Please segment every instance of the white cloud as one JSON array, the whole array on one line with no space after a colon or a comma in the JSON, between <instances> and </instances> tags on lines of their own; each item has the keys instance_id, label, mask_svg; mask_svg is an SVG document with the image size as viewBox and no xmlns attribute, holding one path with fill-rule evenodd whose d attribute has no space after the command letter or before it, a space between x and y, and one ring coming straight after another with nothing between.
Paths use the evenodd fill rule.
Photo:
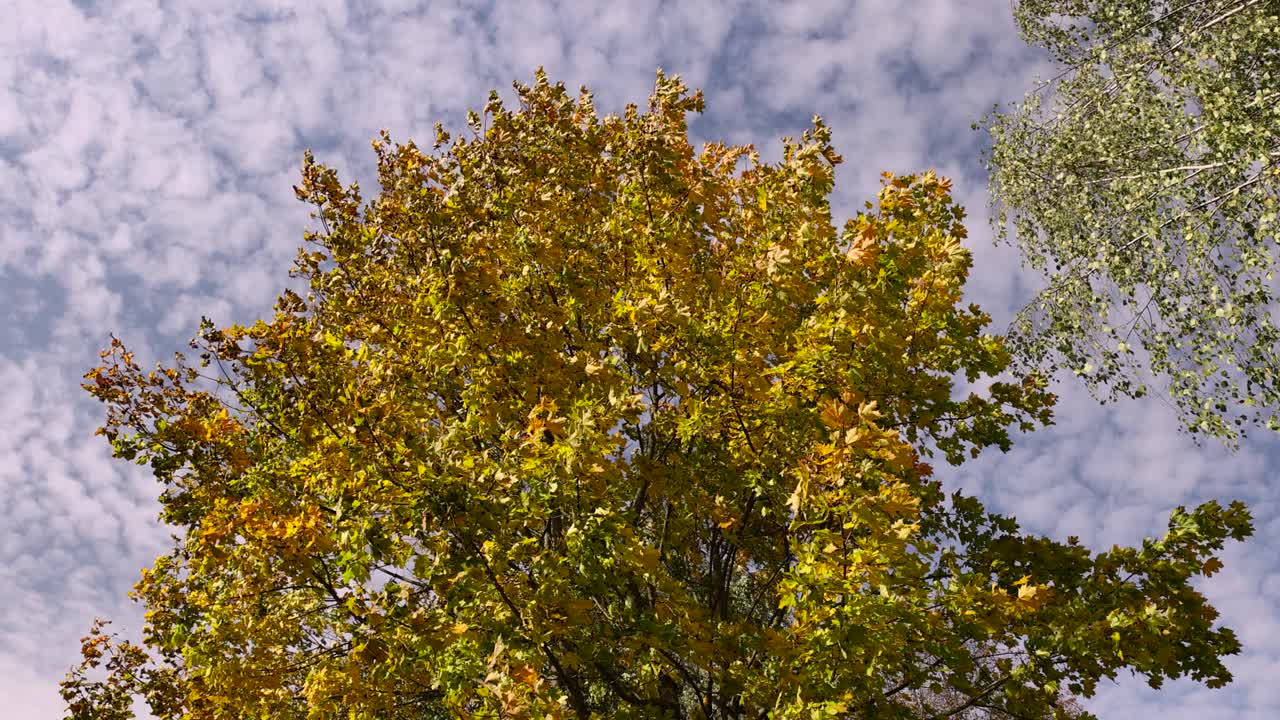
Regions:
<instances>
[{"instance_id":1,"label":"white cloud","mask_svg":"<svg viewBox=\"0 0 1280 720\"><path fill-rule=\"evenodd\" d=\"M137 620L123 595L167 537L154 520L154 486L142 470L110 461L105 444L90 436L100 413L77 387L110 330L128 338L143 356L165 356L189 337L202 313L222 322L247 321L268 310L309 220L291 190L304 146L369 187L373 169L368 140L384 126L398 138L427 138L437 118L453 125L494 86L508 96L511 80L527 81L538 64L571 86L588 84L606 111L646 96L658 65L707 90L708 115L695 121L695 134L752 143L776 157L779 135L797 135L816 111L828 119L847 164L840 170L837 215L846 216L876 189L878 172L938 168L956 178L959 197L969 206L977 265L970 294L1003 321L1027 292L1013 252L986 243L984 179L974 157L981 140L968 126L998 100L1016 98L1042 65L1016 39L1005 0L886 2L499 2L276 2L162 3L143 0L80 2L21 0L6 5L0 35L0 313L0 566L0 698L17 717L55 717L60 708L55 685L75 656L77 640L94 614ZM1258 537L1228 553L1226 570L1206 588L1245 642L1234 687L1217 693L1186 683L1158 695L1129 680L1105 692L1094 706L1113 715L1264 718L1280 703L1273 677L1280 659L1280 574L1268 549L1280 545L1280 492L1265 473L1276 444L1259 438L1237 456L1192 444L1157 402L1100 408L1074 385L1067 385L1055 429L1022 439L1010 455L992 454L948 477L1048 534L1077 534L1092 544L1128 541L1159 530L1172 505L1216 497L1241 497L1258 509Z\"/></svg>"}]
</instances>

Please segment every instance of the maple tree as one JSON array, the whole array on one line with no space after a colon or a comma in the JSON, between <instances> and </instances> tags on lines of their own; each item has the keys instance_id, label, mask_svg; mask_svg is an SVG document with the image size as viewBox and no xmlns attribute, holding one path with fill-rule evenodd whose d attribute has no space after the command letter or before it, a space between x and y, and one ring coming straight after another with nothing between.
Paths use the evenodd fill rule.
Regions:
<instances>
[{"instance_id":1,"label":"maple tree","mask_svg":"<svg viewBox=\"0 0 1280 720\"><path fill-rule=\"evenodd\" d=\"M1101 552L1032 535L960 492L947 496L925 460L933 454L955 463L1049 420L1053 398L1039 374L1010 375L1003 339L984 333L989 317L961 297L971 262L948 181L931 174L885 178L877 201L836 231L828 203L839 158L820 119L771 165L749 147L689 146L685 115L702 109L702 97L661 72L647 108L599 118L585 89L576 99L540 72L509 109L495 93L457 141L438 126L434 151L377 140L380 194L369 202L308 155L297 196L315 205L322 227L299 254L295 271L310 284L305 296L285 290L271 319L222 329L206 321L193 345L200 357L147 370L116 340L84 385L108 407L104 433L119 457L148 465L162 485L163 519L183 532L134 589L147 614L141 643L122 640L96 624L63 688L71 718L123 719L140 697L158 718L779 718L1060 717L1075 711L1064 701L1127 669L1159 682L1184 675L1217 686L1231 677L1222 660L1240 645L1191 582L1222 567L1215 552L1252 531L1245 507L1212 503L1175 511L1165 537ZM960 376L986 389L960 397L953 384Z\"/></svg>"},{"instance_id":2,"label":"maple tree","mask_svg":"<svg viewBox=\"0 0 1280 720\"><path fill-rule=\"evenodd\" d=\"M992 117L991 188L1000 235L1012 233L1027 263L1047 277L1048 287L1022 312L1012 332L1014 353L1043 368L1072 370L1104 399L1145 395L1154 381L1164 385L1187 430L1234 444L1254 424L1280 430L1280 329L1274 323L1277 219L1280 207L1280 4L1261 0L1019 0L1014 11L1024 37L1067 67L1055 78L1039 83L1022 104Z\"/></svg>"}]
</instances>

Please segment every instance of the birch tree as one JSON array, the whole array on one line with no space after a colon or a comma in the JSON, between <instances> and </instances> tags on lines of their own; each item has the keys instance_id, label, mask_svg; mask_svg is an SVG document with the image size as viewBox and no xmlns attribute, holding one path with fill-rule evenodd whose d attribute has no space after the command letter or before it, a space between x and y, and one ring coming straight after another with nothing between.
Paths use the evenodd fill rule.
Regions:
<instances>
[{"instance_id":1,"label":"birch tree","mask_svg":"<svg viewBox=\"0 0 1280 720\"><path fill-rule=\"evenodd\" d=\"M1013 347L1020 358L1047 369L1073 371L1104 399L1160 392L1172 401L1189 431L1234 443L1253 425L1280 429L1280 359L1275 318L1277 193L1280 188L1280 3L1267 0L1019 0L1013 10L1025 38L1066 67L1060 75L1040 83L1022 103L991 118L991 190L999 236L1016 241L1026 263L1044 275L1048 285L1018 317L1013 330Z\"/></svg>"}]
</instances>

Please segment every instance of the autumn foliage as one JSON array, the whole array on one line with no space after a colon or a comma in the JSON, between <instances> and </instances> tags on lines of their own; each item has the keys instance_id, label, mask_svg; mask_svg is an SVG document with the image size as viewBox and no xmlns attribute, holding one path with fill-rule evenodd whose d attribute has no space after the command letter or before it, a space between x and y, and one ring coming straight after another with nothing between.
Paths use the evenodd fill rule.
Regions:
<instances>
[{"instance_id":1,"label":"autumn foliage","mask_svg":"<svg viewBox=\"0 0 1280 720\"><path fill-rule=\"evenodd\" d=\"M1186 674L1215 686L1230 678L1220 659L1239 645L1189 581L1221 567L1213 553L1251 530L1245 509L1212 504L1175 512L1166 537L1104 552L1026 534L970 497L944 494L925 460L932 454L954 463L1049 420L1052 398L1040 376L1009 377L1003 339L982 333L989 317L961 299L971 260L948 181L931 174L885 178L878 199L837 231L828 203L839 158L821 121L768 165L749 147L689 146L685 116L703 105L678 79L660 76L647 109L599 118L585 89L576 99L540 74L509 109L494 95L458 141L438 128L434 150L376 141L381 192L370 202L308 156L297 196L316 206L320 225L295 265L310 291L281 294L273 317L248 327L203 327L194 345L200 359L147 371L116 341L85 384L108 408L104 433L119 456L150 465L162 488L163 515L182 535L135 588L148 613L142 644L124 643L97 626L64 689L73 719L127 717L126 695L144 696L159 718L952 718L987 711L1042 718L1063 712L1061 700L1127 668L1159 681ZM986 391L960 396L953 385L960 376Z\"/></svg>"}]
</instances>

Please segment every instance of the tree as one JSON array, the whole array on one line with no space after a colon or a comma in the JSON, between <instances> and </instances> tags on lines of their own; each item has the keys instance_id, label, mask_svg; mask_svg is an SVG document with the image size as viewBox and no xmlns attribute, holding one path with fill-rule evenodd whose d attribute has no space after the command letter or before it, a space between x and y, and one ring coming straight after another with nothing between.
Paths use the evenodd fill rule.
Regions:
<instances>
[{"instance_id":1,"label":"tree","mask_svg":"<svg viewBox=\"0 0 1280 720\"><path fill-rule=\"evenodd\" d=\"M599 118L585 89L576 100L540 73L510 110L494 95L457 142L438 126L435 151L377 140L381 193L370 203L308 155L297 195L315 206L323 228L297 258L308 293L283 292L272 319L223 329L206 322L192 344L201 356L145 371L117 339L85 384L108 408L104 433L118 456L149 465L162 485L163 519L184 531L135 588L148 613L141 645L119 641L97 625L64 689L72 718L127 718L126 697L145 696L159 718L733 718L1055 716L1063 693L1090 694L1098 681L1126 668L1159 682L1184 674L1217 686L1231 677L1221 660L1240 646L1189 580L1215 572L1223 542L1252 532L1243 505L1178 509L1164 538L1101 553L1025 533L969 496L945 496L925 459L936 452L954 463L1049 420L1052 398L1038 374L999 378L1010 361L1001 339L982 333L990 318L960 299L970 264L959 210L938 176L887 177L877 202L836 232L827 202L838 157L821 120L768 165L748 147L689 147L685 118L703 99L660 73L647 110ZM954 398L952 377L990 380L986 393Z\"/></svg>"},{"instance_id":2,"label":"tree","mask_svg":"<svg viewBox=\"0 0 1280 720\"><path fill-rule=\"evenodd\" d=\"M999 233L1006 238L1009 218L1026 262L1049 277L1048 287L1021 313L1014 330L1016 354L1050 370L1069 369L1106 398L1144 395L1152 378L1162 381L1188 430L1234 443L1255 422L1280 430L1280 335L1274 321L1277 199L1280 183L1280 4L1267 0L1021 0L1014 11L1026 41L1043 48L1067 68L1056 79L1040 83L1020 106L992 117L991 186Z\"/></svg>"}]
</instances>

